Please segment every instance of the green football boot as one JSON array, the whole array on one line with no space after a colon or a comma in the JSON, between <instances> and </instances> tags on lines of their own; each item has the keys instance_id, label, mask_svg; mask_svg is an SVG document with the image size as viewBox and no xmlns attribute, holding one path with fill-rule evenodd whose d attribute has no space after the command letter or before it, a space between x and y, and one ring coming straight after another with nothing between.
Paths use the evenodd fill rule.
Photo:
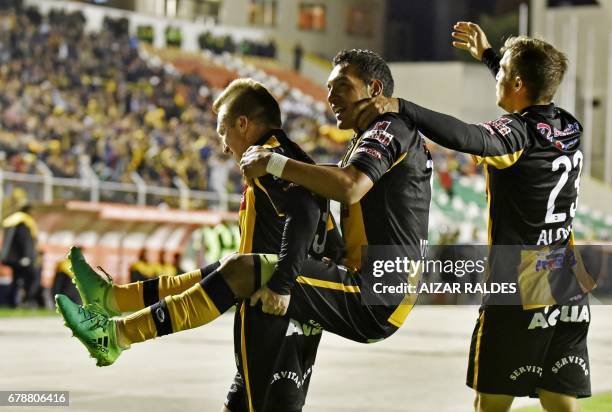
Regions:
<instances>
[{"instance_id":1,"label":"green football boot","mask_svg":"<svg viewBox=\"0 0 612 412\"><path fill-rule=\"evenodd\" d=\"M116 331L116 324L106 314L101 311L96 311L94 307L85 308L75 303L66 296L58 293L55 297L57 311L61 314L64 319L64 324L72 330L74 336L80 340L85 346L91 355L96 361L97 366L107 366L113 364L119 356L123 350L117 342Z\"/></svg>"},{"instance_id":2,"label":"green football boot","mask_svg":"<svg viewBox=\"0 0 612 412\"><path fill-rule=\"evenodd\" d=\"M73 246L70 250L68 257L71 264L71 269L74 274L73 282L75 283L85 307L92 305L102 309L107 312L110 317L120 315L121 313L109 307L108 302L108 296L112 289L113 282L111 276L105 273L107 280L100 276L86 261L81 251L78 247Z\"/></svg>"}]
</instances>

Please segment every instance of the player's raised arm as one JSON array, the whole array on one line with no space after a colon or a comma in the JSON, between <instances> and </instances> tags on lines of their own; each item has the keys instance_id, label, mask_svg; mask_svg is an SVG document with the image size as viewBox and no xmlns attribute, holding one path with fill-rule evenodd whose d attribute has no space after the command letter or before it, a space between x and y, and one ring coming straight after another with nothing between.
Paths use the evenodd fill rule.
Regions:
<instances>
[{"instance_id":1,"label":"player's raised arm","mask_svg":"<svg viewBox=\"0 0 612 412\"><path fill-rule=\"evenodd\" d=\"M479 25L471 22L466 22L460 21L455 24L453 28L452 36L454 40L452 44L455 48L469 52L475 59L484 62L495 77L500 69L500 57L493 49L484 32Z\"/></svg>"},{"instance_id":2,"label":"player's raised arm","mask_svg":"<svg viewBox=\"0 0 612 412\"><path fill-rule=\"evenodd\" d=\"M452 36L455 40L451 44L458 49L468 51L475 59L480 61L482 60L484 51L491 48L491 46L483 30L477 24L470 22L458 21L453 28Z\"/></svg>"}]
</instances>

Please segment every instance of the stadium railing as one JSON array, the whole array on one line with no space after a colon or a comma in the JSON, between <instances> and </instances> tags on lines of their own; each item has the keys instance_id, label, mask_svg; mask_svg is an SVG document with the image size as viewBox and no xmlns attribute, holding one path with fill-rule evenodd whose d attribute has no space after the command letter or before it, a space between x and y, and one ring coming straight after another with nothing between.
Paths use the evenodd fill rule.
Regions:
<instances>
[{"instance_id":1,"label":"stadium railing","mask_svg":"<svg viewBox=\"0 0 612 412\"><path fill-rule=\"evenodd\" d=\"M66 178L53 176L49 172L42 174L28 174L5 171L0 170L0 205L4 196L9 194L4 192L11 184L23 187L28 193L30 202L35 203L49 204L59 200L87 200L93 202L110 202L141 205L145 206L176 205L181 209L204 208L224 211L237 210L241 198L239 194L233 193L191 190L181 181L175 181L176 188L147 185L143 179L136 174L132 174L132 180L136 183L124 183L99 180L94 174L88 178Z\"/></svg>"}]
</instances>

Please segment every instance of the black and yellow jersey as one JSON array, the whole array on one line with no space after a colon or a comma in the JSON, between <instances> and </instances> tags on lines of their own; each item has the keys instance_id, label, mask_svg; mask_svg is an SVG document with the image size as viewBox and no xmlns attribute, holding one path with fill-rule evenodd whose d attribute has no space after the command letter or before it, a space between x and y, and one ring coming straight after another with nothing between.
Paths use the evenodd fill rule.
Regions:
<instances>
[{"instance_id":1,"label":"black and yellow jersey","mask_svg":"<svg viewBox=\"0 0 612 412\"><path fill-rule=\"evenodd\" d=\"M527 107L522 112L504 115L495 120L477 124L468 124L450 116L432 111L400 99L400 113L411 121L429 138L442 146L473 155L475 161L483 165L487 181L488 227L490 250L489 271L499 281L518 282L523 306L528 307L557 303L567 300L594 286L592 280L587 276L579 256L574 254L572 228L572 222L576 212L583 157L580 147L582 126L572 115L552 103ZM499 67L499 59L488 50L485 61L494 73ZM578 279L579 287L570 284L574 276ZM569 277L561 274L567 271L574 272ZM561 257L572 255L559 261L559 252Z\"/></svg>"},{"instance_id":2,"label":"black and yellow jersey","mask_svg":"<svg viewBox=\"0 0 612 412\"><path fill-rule=\"evenodd\" d=\"M346 262L348 267L357 269L361 267L362 247L370 245L398 245L408 248L407 252L420 257L422 243L427 240L428 222L431 193L432 162L423 138L410 122L395 114L385 114L376 119L368 129L353 139L340 166L352 165L369 177L375 185L355 204L342 206L342 230L347 253Z\"/></svg>"},{"instance_id":3,"label":"black and yellow jersey","mask_svg":"<svg viewBox=\"0 0 612 412\"><path fill-rule=\"evenodd\" d=\"M267 286L276 293L288 294L304 260L308 255L318 257L326 256L335 260L342 258L343 249L340 236L329 213L329 202L322 198L299 186L268 174L255 179L244 190L239 213L239 224L241 235L239 253L271 253L279 255L279 260L275 271ZM313 163L311 159L279 129L274 129L256 143L271 151L297 160Z\"/></svg>"},{"instance_id":4,"label":"black and yellow jersey","mask_svg":"<svg viewBox=\"0 0 612 412\"><path fill-rule=\"evenodd\" d=\"M427 137L447 148L472 154L476 162L483 165L487 182L487 197L489 208L489 244L496 245L561 246L568 243L576 210L581 168L583 164L583 155L580 149L582 126L573 116L553 104L532 106L518 113L504 115L497 119L479 124L466 124L454 118L421 107L413 103L400 100L401 113L414 121Z\"/></svg>"}]
</instances>

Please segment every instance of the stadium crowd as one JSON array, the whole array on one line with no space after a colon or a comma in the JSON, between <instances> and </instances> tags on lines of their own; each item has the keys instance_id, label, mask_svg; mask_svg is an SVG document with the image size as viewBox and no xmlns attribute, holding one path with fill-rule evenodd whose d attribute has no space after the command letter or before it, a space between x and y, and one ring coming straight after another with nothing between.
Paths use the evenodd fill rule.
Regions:
<instances>
[{"instance_id":1,"label":"stadium crowd","mask_svg":"<svg viewBox=\"0 0 612 412\"><path fill-rule=\"evenodd\" d=\"M201 48L210 50L216 53L221 53L225 52L232 53L237 53L245 55L271 58L275 58L277 53L277 48L275 42L272 40L265 42L254 41L246 39L236 42L230 35L220 36L216 36L208 31L199 36L198 41Z\"/></svg>"},{"instance_id":2,"label":"stadium crowd","mask_svg":"<svg viewBox=\"0 0 612 412\"><path fill-rule=\"evenodd\" d=\"M212 187L208 183L212 165L227 169L227 158L220 150L215 131L215 119L210 109L214 92L199 76L171 73L162 65L154 68L139 55L136 42L126 36L120 37L109 31L94 34L84 32L84 21L80 15L55 12L45 21L28 14L3 14L0 35L0 85L4 92L0 98L1 121L0 142L2 169L35 174L37 159L42 160L58 177L79 177L86 174L85 170L89 165L102 180L131 182L130 174L135 171L150 185L173 186L173 178L179 176L191 189L204 190ZM300 115L289 115L286 121L295 126L288 128L296 132L310 125L316 130L316 124ZM227 187L231 192L240 190L240 178L233 166Z\"/></svg>"},{"instance_id":3,"label":"stadium crowd","mask_svg":"<svg viewBox=\"0 0 612 412\"><path fill-rule=\"evenodd\" d=\"M139 53L137 40L114 30L91 33L84 32L85 18L78 12L51 11L45 18L32 8L22 13L6 11L0 15L0 86L4 92L0 95L0 165L1 169L22 173L38 173L37 162L41 159L56 177L86 177L91 169L103 181L133 183L132 173L137 172L146 183L153 186L174 187L174 180L177 176L192 190L240 192L242 185L240 173L232 160L222 153L216 134L211 105L216 93L200 76L188 73L180 74L163 64L152 64ZM335 162L340 158L343 145L337 141L328 119L312 105L305 104L288 91L279 98L284 115L284 126L290 137L297 141L319 162ZM434 151L438 160L442 160L442 177L447 176L452 187L452 176L457 173L473 173L473 169L461 158L448 151Z\"/></svg>"}]
</instances>

